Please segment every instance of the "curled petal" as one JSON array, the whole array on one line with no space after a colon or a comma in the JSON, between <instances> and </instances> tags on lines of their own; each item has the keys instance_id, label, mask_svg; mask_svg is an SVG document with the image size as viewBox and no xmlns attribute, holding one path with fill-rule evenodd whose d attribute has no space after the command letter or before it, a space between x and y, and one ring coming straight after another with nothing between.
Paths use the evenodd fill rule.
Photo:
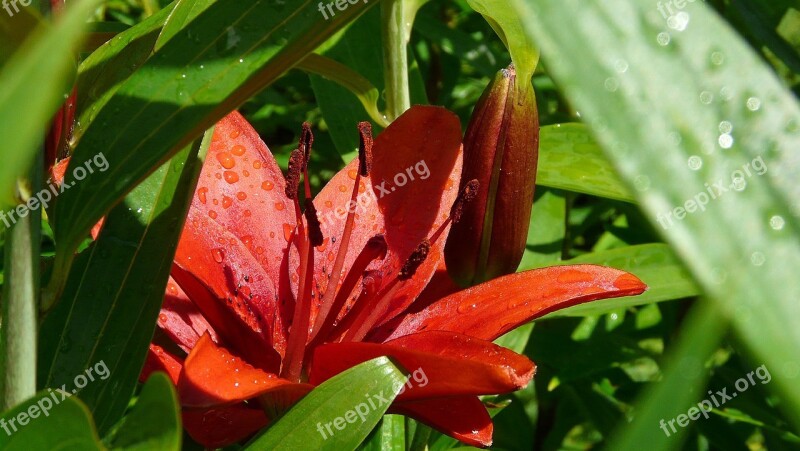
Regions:
<instances>
[{"instance_id":1,"label":"curled petal","mask_svg":"<svg viewBox=\"0 0 800 451\"><path fill-rule=\"evenodd\" d=\"M213 342L207 333L199 341L186 360L178 382L178 389L182 405L192 407L208 407L235 403L260 396L266 393L277 391L286 393L296 401L313 389L307 384L297 384L257 369Z\"/></svg>"},{"instance_id":2,"label":"curled petal","mask_svg":"<svg viewBox=\"0 0 800 451\"><path fill-rule=\"evenodd\" d=\"M507 349L486 341L448 332L433 331L409 335L383 344L354 342L328 344L317 348L312 363L309 382L316 385L355 365L380 356L390 356L412 374L406 384L394 388L403 391L397 396L398 401L415 400L449 396L494 394L510 392L524 387L533 377L535 367L530 360Z\"/></svg>"},{"instance_id":3,"label":"curled petal","mask_svg":"<svg viewBox=\"0 0 800 451\"><path fill-rule=\"evenodd\" d=\"M492 443L493 425L490 417L484 405L477 397L460 397L436 399L417 401L397 402L389 409L389 413L397 413L414 418L443 433L471 446L482 447L489 447Z\"/></svg>"},{"instance_id":4,"label":"curled petal","mask_svg":"<svg viewBox=\"0 0 800 451\"><path fill-rule=\"evenodd\" d=\"M519 326L551 312L594 300L642 294L648 287L636 277L623 271L595 265L573 265L548 267L509 275L458 292L436 302L421 311L385 325L371 336L372 340L385 341L426 330L451 331L490 341Z\"/></svg>"}]
</instances>

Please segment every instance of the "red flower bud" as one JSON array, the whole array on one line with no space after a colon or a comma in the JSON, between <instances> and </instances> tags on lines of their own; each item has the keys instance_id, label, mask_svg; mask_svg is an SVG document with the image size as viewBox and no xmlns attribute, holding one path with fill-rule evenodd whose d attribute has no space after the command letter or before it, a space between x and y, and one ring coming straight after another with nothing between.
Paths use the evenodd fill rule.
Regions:
<instances>
[{"instance_id":1,"label":"red flower bud","mask_svg":"<svg viewBox=\"0 0 800 451\"><path fill-rule=\"evenodd\" d=\"M465 207L461 220L452 227L445 249L446 262L450 275L462 286L472 285L516 271L525 249L532 205L538 156L539 124L534 91L528 80L523 80L524 86L518 86L513 65L498 73L482 95L473 112L464 138L464 163L461 184L476 178L481 185L477 197Z\"/></svg>"}]
</instances>

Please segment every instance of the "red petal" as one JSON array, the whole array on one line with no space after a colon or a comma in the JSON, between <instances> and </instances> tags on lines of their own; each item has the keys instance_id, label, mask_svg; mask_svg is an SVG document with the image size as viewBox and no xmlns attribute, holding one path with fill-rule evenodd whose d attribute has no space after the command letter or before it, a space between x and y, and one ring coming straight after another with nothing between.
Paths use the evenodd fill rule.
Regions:
<instances>
[{"instance_id":1,"label":"red petal","mask_svg":"<svg viewBox=\"0 0 800 451\"><path fill-rule=\"evenodd\" d=\"M176 386L183 366L182 360L168 352L159 346L154 344L150 344L146 361L139 378L140 382L145 382L154 371L162 371L168 374L173 382Z\"/></svg>"},{"instance_id":2,"label":"red petal","mask_svg":"<svg viewBox=\"0 0 800 451\"><path fill-rule=\"evenodd\" d=\"M418 313L412 314L375 332L371 338L378 340L388 340L426 330L451 331L490 341L519 326L551 312L589 301L641 294L647 289L646 285L633 275L616 269L592 265L574 265L549 267L508 275L456 293L438 301Z\"/></svg>"},{"instance_id":3,"label":"red petal","mask_svg":"<svg viewBox=\"0 0 800 451\"><path fill-rule=\"evenodd\" d=\"M292 205L285 196L285 181L272 155L257 133L238 112L233 112L218 122L199 178L198 185L175 257L175 263L194 276L220 299L239 299L240 314L255 313L269 343L275 342L279 349L284 338L281 326L273 327L273 319L276 308L275 296L280 278L280 265L287 243L284 236L284 224L295 224ZM194 300L193 292L188 295ZM273 337L273 331L279 336Z\"/></svg>"},{"instance_id":4,"label":"red petal","mask_svg":"<svg viewBox=\"0 0 800 451\"><path fill-rule=\"evenodd\" d=\"M202 314L171 276L168 283L164 300L159 316L158 325L180 348L189 353L203 334L208 332L214 340L218 341L216 333Z\"/></svg>"},{"instance_id":5,"label":"red petal","mask_svg":"<svg viewBox=\"0 0 800 451\"><path fill-rule=\"evenodd\" d=\"M348 269L369 238L380 233L384 233L388 246L388 255L381 265L374 264L370 269L381 268L386 275L385 282L395 276L406 259L422 240L430 236L446 218L455 199L460 178L462 157L460 123L457 117L445 109L431 106L414 106L398 118L375 139L371 177L362 180L364 187L355 210L357 217L344 268ZM352 161L327 184L314 201L325 237L336 237L336 244L327 239L321 258L316 259L316 274L322 274L323 267L329 271L338 250L359 161ZM445 234L430 253L426 261L417 271L417 275L400 290L391 305L391 315L403 309L415 299L427 284L442 257L440 248L446 238ZM323 292L326 288L327 278L321 277L317 280Z\"/></svg>"},{"instance_id":6,"label":"red petal","mask_svg":"<svg viewBox=\"0 0 800 451\"><path fill-rule=\"evenodd\" d=\"M295 401L306 394L313 388L307 384L296 384L255 368L223 348L217 346L208 335L204 335L186 359L178 384L178 388L182 406L206 407L234 403L253 398L268 392L277 391L284 393Z\"/></svg>"},{"instance_id":7,"label":"red petal","mask_svg":"<svg viewBox=\"0 0 800 451\"><path fill-rule=\"evenodd\" d=\"M470 446L487 447L492 444L493 425L490 417L485 407L477 397L457 397L394 403L388 412L402 414L414 418Z\"/></svg>"},{"instance_id":8,"label":"red petal","mask_svg":"<svg viewBox=\"0 0 800 451\"><path fill-rule=\"evenodd\" d=\"M312 364L309 382L314 386L355 365L380 356L393 357L400 365L411 373L411 377L406 384L407 388L396 398L401 401L423 399L446 396L495 394L513 391L524 387L532 378L535 368L532 362L523 356L489 342L463 335L437 331L408 335L384 344L370 343L333 343L317 347Z\"/></svg>"},{"instance_id":9,"label":"red petal","mask_svg":"<svg viewBox=\"0 0 800 451\"><path fill-rule=\"evenodd\" d=\"M198 410L184 410L182 415L184 427L190 436L197 442L209 449L221 448L242 441L267 425L269 420L261 409L247 407L244 403L232 406Z\"/></svg>"}]
</instances>

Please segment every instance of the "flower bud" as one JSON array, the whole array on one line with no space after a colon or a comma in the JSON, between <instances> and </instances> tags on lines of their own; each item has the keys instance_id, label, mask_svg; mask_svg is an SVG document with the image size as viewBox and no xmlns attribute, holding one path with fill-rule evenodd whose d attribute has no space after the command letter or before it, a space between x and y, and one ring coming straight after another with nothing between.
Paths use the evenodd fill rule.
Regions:
<instances>
[{"instance_id":1,"label":"flower bud","mask_svg":"<svg viewBox=\"0 0 800 451\"><path fill-rule=\"evenodd\" d=\"M479 181L480 189L475 199L466 206L460 221L452 226L445 248L446 263L451 277L462 286L474 285L499 276L515 272L525 250L534 192L538 156L539 124L534 91L529 80L522 80L518 86L513 64L498 73L483 93L472 114L464 139L464 161L461 183L475 179Z\"/></svg>"}]
</instances>

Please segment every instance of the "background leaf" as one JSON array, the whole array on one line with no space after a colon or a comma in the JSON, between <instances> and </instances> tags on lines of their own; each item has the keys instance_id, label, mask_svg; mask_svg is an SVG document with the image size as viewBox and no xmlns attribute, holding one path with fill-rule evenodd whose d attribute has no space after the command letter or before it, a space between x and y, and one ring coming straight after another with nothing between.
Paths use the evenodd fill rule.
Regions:
<instances>
[{"instance_id":1,"label":"background leaf","mask_svg":"<svg viewBox=\"0 0 800 451\"><path fill-rule=\"evenodd\" d=\"M704 290L730 316L745 342L768 367L779 368L770 387L779 391L796 426L800 426L800 392L795 389L798 381L800 330L791 322L800 315L800 288L795 271L800 266L798 212L800 186L796 182L798 164L795 153L800 143L800 110L794 97L743 41L700 1L693 4L687 22L672 31L651 4L613 0L596 4L571 0L542 0L535 3L515 1L529 33L541 47L549 71L589 123L596 137L630 186L639 177L645 178L635 196L644 210ZM728 189L704 208L671 223L662 218L710 189L719 179Z\"/></svg>"},{"instance_id":2,"label":"background leaf","mask_svg":"<svg viewBox=\"0 0 800 451\"><path fill-rule=\"evenodd\" d=\"M103 435L121 417L136 386L156 324L178 240L189 206L211 135L209 131L201 149L199 143L186 148L158 170L126 197L125 201L109 214L96 242L79 255L61 300L45 319L40 332L39 382L44 388L72 384L73 376L102 361L108 368L111 374L106 380L93 383L82 390L81 396L93 413L99 430Z\"/></svg>"}]
</instances>

